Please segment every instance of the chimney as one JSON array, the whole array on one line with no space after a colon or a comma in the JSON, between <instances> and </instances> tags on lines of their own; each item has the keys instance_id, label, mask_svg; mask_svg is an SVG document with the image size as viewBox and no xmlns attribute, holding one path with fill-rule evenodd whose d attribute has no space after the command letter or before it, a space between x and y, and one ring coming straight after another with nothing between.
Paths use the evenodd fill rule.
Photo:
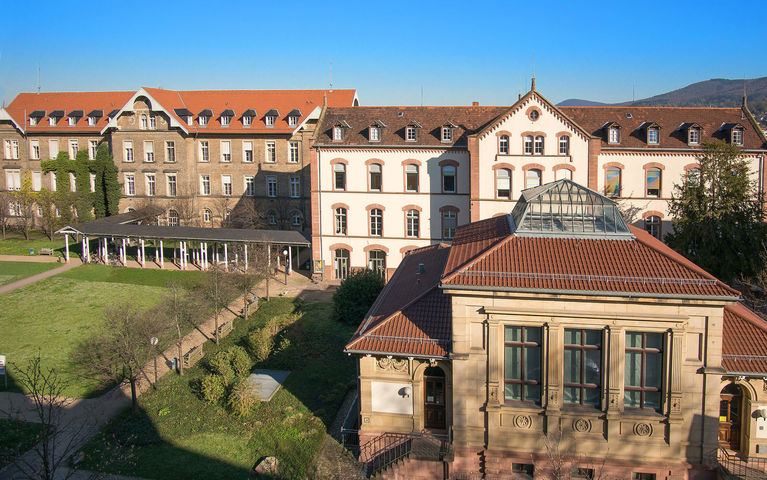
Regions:
<instances>
[{"instance_id":1,"label":"chimney","mask_svg":"<svg viewBox=\"0 0 767 480\"><path fill-rule=\"evenodd\" d=\"M473 101L472 104L473 107L475 107L479 106L479 102L477 101Z\"/></svg>"}]
</instances>

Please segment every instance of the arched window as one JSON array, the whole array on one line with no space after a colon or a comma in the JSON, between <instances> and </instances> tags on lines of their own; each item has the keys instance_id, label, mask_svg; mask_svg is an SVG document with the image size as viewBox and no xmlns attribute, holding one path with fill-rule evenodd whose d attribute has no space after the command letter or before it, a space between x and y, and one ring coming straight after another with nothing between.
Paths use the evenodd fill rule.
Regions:
<instances>
[{"instance_id":1,"label":"arched window","mask_svg":"<svg viewBox=\"0 0 767 480\"><path fill-rule=\"evenodd\" d=\"M370 209L370 236L381 236L383 228L383 219L382 210L377 208Z\"/></svg>"},{"instance_id":2,"label":"arched window","mask_svg":"<svg viewBox=\"0 0 767 480\"><path fill-rule=\"evenodd\" d=\"M372 191L382 191L382 170L380 164L371 164L369 167L369 189Z\"/></svg>"},{"instance_id":3,"label":"arched window","mask_svg":"<svg viewBox=\"0 0 767 480\"><path fill-rule=\"evenodd\" d=\"M507 135L501 135L499 138L499 154L505 155L509 154L509 136Z\"/></svg>"},{"instance_id":4,"label":"arched window","mask_svg":"<svg viewBox=\"0 0 767 480\"><path fill-rule=\"evenodd\" d=\"M658 168L648 168L646 171L646 197L660 197L661 189L661 170Z\"/></svg>"},{"instance_id":5,"label":"arched window","mask_svg":"<svg viewBox=\"0 0 767 480\"><path fill-rule=\"evenodd\" d=\"M378 273L385 278L386 272L386 253L381 250L371 250L369 253L368 264L368 268Z\"/></svg>"},{"instance_id":6,"label":"arched window","mask_svg":"<svg viewBox=\"0 0 767 480\"><path fill-rule=\"evenodd\" d=\"M572 171L568 169L562 168L558 170L557 170L555 175L557 180L563 179L572 180Z\"/></svg>"},{"instance_id":7,"label":"arched window","mask_svg":"<svg viewBox=\"0 0 767 480\"><path fill-rule=\"evenodd\" d=\"M453 240L457 226L457 211L453 210L444 210L442 213L442 238L446 240Z\"/></svg>"},{"instance_id":8,"label":"arched window","mask_svg":"<svg viewBox=\"0 0 767 480\"><path fill-rule=\"evenodd\" d=\"M621 169L617 167L610 167L605 170L605 195L609 197L619 197L621 194Z\"/></svg>"},{"instance_id":9,"label":"arched window","mask_svg":"<svg viewBox=\"0 0 767 480\"><path fill-rule=\"evenodd\" d=\"M409 192L418 192L419 188L418 166L413 164L409 164L405 166L405 190Z\"/></svg>"},{"instance_id":10,"label":"arched window","mask_svg":"<svg viewBox=\"0 0 767 480\"><path fill-rule=\"evenodd\" d=\"M659 216L652 215L654 216L649 216L645 218L645 230L649 233L654 237L660 239L661 237L661 220Z\"/></svg>"},{"instance_id":11,"label":"arched window","mask_svg":"<svg viewBox=\"0 0 767 480\"><path fill-rule=\"evenodd\" d=\"M531 169L526 172L526 188L531 188L536 187L541 185L542 178L542 174L541 170L537 169Z\"/></svg>"},{"instance_id":12,"label":"arched window","mask_svg":"<svg viewBox=\"0 0 767 480\"><path fill-rule=\"evenodd\" d=\"M532 155L533 153L533 137L529 135L524 137L524 153L528 155Z\"/></svg>"},{"instance_id":13,"label":"arched window","mask_svg":"<svg viewBox=\"0 0 767 480\"><path fill-rule=\"evenodd\" d=\"M511 183L511 170L503 168L496 171L496 198L503 199L511 199L511 191L510 187Z\"/></svg>"},{"instance_id":14,"label":"arched window","mask_svg":"<svg viewBox=\"0 0 767 480\"><path fill-rule=\"evenodd\" d=\"M449 165L442 167L442 189L443 193L456 193L456 168Z\"/></svg>"},{"instance_id":15,"label":"arched window","mask_svg":"<svg viewBox=\"0 0 767 480\"><path fill-rule=\"evenodd\" d=\"M569 140L570 140L569 136L563 135L559 137L559 154L562 155L569 155L569 148L570 144Z\"/></svg>"},{"instance_id":16,"label":"arched window","mask_svg":"<svg viewBox=\"0 0 767 480\"><path fill-rule=\"evenodd\" d=\"M419 237L419 211L414 209L406 211L406 236L411 237Z\"/></svg>"},{"instance_id":17,"label":"arched window","mask_svg":"<svg viewBox=\"0 0 767 480\"><path fill-rule=\"evenodd\" d=\"M695 167L687 170L687 177L686 182L688 187L698 187L701 182L701 172L700 168Z\"/></svg>"},{"instance_id":18,"label":"arched window","mask_svg":"<svg viewBox=\"0 0 767 480\"><path fill-rule=\"evenodd\" d=\"M339 207L335 209L335 233L338 235L345 235L347 232L347 211L344 207Z\"/></svg>"},{"instance_id":19,"label":"arched window","mask_svg":"<svg viewBox=\"0 0 767 480\"><path fill-rule=\"evenodd\" d=\"M342 163L336 163L334 166L334 186L335 190L346 190L346 165Z\"/></svg>"},{"instance_id":20,"label":"arched window","mask_svg":"<svg viewBox=\"0 0 767 480\"><path fill-rule=\"evenodd\" d=\"M178 226L179 224L179 215L177 211L171 208L168 212L168 225L171 226Z\"/></svg>"},{"instance_id":21,"label":"arched window","mask_svg":"<svg viewBox=\"0 0 767 480\"><path fill-rule=\"evenodd\" d=\"M350 255L348 250L344 249L336 249L334 252L334 269L335 279L341 280L345 280L348 276L349 272L349 259Z\"/></svg>"},{"instance_id":22,"label":"arched window","mask_svg":"<svg viewBox=\"0 0 767 480\"><path fill-rule=\"evenodd\" d=\"M535 138L534 149L534 153L537 155L543 155L544 151L544 137L542 136L536 136Z\"/></svg>"},{"instance_id":23,"label":"arched window","mask_svg":"<svg viewBox=\"0 0 767 480\"><path fill-rule=\"evenodd\" d=\"M148 127L148 116L144 114L140 116L140 129L142 130L146 130Z\"/></svg>"},{"instance_id":24,"label":"arched window","mask_svg":"<svg viewBox=\"0 0 767 480\"><path fill-rule=\"evenodd\" d=\"M297 227L301 226L302 222L301 215L298 211L294 211L291 216L291 221L292 225Z\"/></svg>"},{"instance_id":25,"label":"arched window","mask_svg":"<svg viewBox=\"0 0 767 480\"><path fill-rule=\"evenodd\" d=\"M202 217L204 223L210 223L211 221L211 210L207 208L206 207L203 211L203 213Z\"/></svg>"}]
</instances>

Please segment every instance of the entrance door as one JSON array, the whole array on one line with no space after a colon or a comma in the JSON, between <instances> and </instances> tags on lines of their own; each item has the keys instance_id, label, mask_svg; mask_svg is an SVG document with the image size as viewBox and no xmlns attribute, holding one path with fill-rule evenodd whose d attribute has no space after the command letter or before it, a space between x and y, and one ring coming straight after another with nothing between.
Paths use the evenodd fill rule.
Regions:
<instances>
[{"instance_id":1,"label":"entrance door","mask_svg":"<svg viewBox=\"0 0 767 480\"><path fill-rule=\"evenodd\" d=\"M438 367L428 367L424 373L424 383L425 387L424 398L424 426L427 428L442 429L446 429L445 412L445 378L444 371Z\"/></svg>"},{"instance_id":2,"label":"entrance door","mask_svg":"<svg viewBox=\"0 0 767 480\"><path fill-rule=\"evenodd\" d=\"M719 430L718 437L720 446L732 450L739 450L740 431L741 421L741 410L742 394L739 386L735 384L730 384L721 391L720 398Z\"/></svg>"}]
</instances>

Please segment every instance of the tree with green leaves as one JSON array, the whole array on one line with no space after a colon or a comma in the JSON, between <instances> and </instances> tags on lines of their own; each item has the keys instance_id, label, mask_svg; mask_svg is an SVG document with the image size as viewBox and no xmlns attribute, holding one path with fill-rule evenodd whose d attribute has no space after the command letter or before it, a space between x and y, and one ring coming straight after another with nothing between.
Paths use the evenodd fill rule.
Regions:
<instances>
[{"instance_id":1,"label":"tree with green leaves","mask_svg":"<svg viewBox=\"0 0 767 480\"><path fill-rule=\"evenodd\" d=\"M95 167L89 159L87 150L80 150L77 154L73 166L75 177L76 194L73 199L73 204L77 213L77 222L87 222L92 220L91 210L93 209L94 200L94 196L91 192L90 178L91 172Z\"/></svg>"},{"instance_id":2,"label":"tree with green leaves","mask_svg":"<svg viewBox=\"0 0 767 480\"><path fill-rule=\"evenodd\" d=\"M29 232L32 226L34 219L34 211L36 194L33 190L31 177L31 173L28 169L23 175L20 189L13 192L13 196L17 204L16 213L24 233L25 239L29 241Z\"/></svg>"},{"instance_id":3,"label":"tree with green leaves","mask_svg":"<svg viewBox=\"0 0 767 480\"><path fill-rule=\"evenodd\" d=\"M36 201L40 208L42 214L41 221L41 225L43 232L47 235L50 240L53 240L53 234L60 226L60 218L56 215L57 209L57 205L56 198L57 192L53 192L48 189L41 189L41 191L37 192Z\"/></svg>"},{"instance_id":4,"label":"tree with green leaves","mask_svg":"<svg viewBox=\"0 0 767 480\"><path fill-rule=\"evenodd\" d=\"M121 185L118 180L118 170L114 163L112 154L110 152L105 142L98 146L96 156L95 163L93 168L96 175L95 182L95 192L93 196L93 202L96 218L119 214L119 201L121 197Z\"/></svg>"},{"instance_id":5,"label":"tree with green leaves","mask_svg":"<svg viewBox=\"0 0 767 480\"><path fill-rule=\"evenodd\" d=\"M384 286L384 281L379 273L369 269L365 269L349 275L347 279L343 280L336 291L333 296L333 301L337 317L343 322L355 326L361 322Z\"/></svg>"},{"instance_id":6,"label":"tree with green leaves","mask_svg":"<svg viewBox=\"0 0 767 480\"><path fill-rule=\"evenodd\" d=\"M762 204L755 181L750 178L748 161L739 147L719 141L704 143L698 159L701 170L687 176L684 183L675 185L669 209L673 219L674 231L665 237L668 244L677 251L722 280L729 282L745 277L752 277L763 268L762 252L765 236Z\"/></svg>"}]
</instances>

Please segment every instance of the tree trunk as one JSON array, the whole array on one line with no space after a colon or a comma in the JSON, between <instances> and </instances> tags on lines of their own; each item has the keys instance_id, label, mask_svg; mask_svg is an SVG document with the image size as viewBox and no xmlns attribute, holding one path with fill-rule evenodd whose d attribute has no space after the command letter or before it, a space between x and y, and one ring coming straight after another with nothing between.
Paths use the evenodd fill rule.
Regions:
<instances>
[{"instance_id":1,"label":"tree trunk","mask_svg":"<svg viewBox=\"0 0 767 480\"><path fill-rule=\"evenodd\" d=\"M132 400L131 408L131 412L134 416L137 412L137 404L136 383L136 379L135 379L132 374L130 378L131 394L131 402Z\"/></svg>"},{"instance_id":2,"label":"tree trunk","mask_svg":"<svg viewBox=\"0 0 767 480\"><path fill-rule=\"evenodd\" d=\"M215 329L214 333L215 337L215 341L218 346L219 342L219 313L217 308L214 316L215 320Z\"/></svg>"},{"instance_id":3,"label":"tree trunk","mask_svg":"<svg viewBox=\"0 0 767 480\"><path fill-rule=\"evenodd\" d=\"M24 232L25 240L29 241L29 228L26 224L24 227Z\"/></svg>"}]
</instances>

